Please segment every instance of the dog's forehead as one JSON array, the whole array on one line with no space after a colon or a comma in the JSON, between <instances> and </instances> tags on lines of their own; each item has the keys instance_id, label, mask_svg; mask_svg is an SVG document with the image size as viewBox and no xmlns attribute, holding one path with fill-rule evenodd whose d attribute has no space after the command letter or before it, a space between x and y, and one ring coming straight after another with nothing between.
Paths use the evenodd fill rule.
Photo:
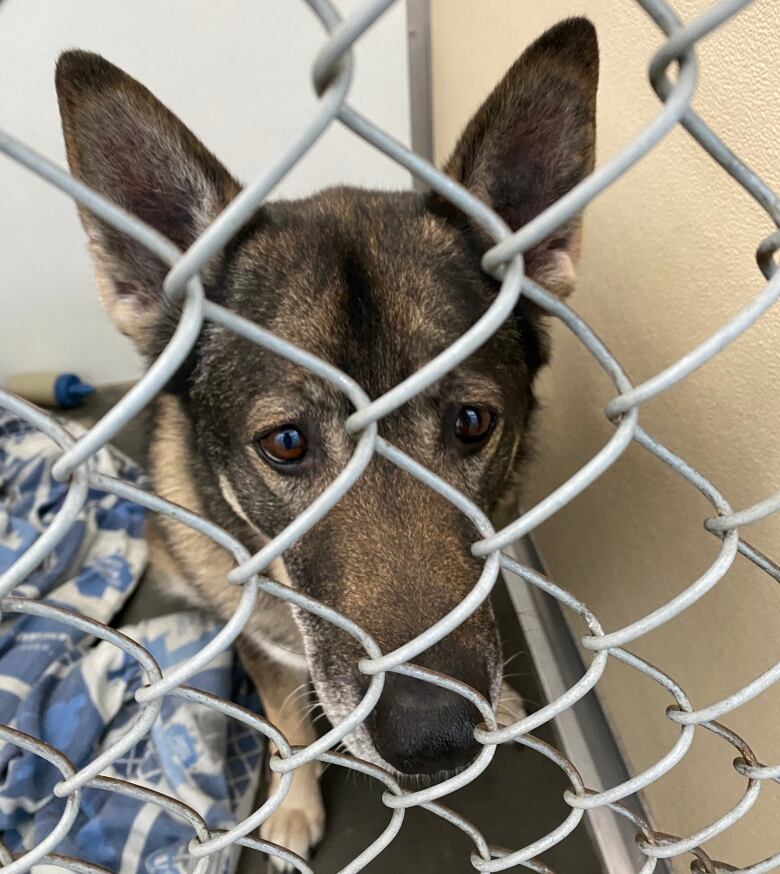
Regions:
<instances>
[{"instance_id":1,"label":"dog's forehead","mask_svg":"<svg viewBox=\"0 0 780 874\"><path fill-rule=\"evenodd\" d=\"M356 378L373 395L387 390L445 348L479 318L489 304L492 293L479 272L479 256L468 250L458 232L425 208L421 197L412 193L369 192L355 189L331 189L305 201L271 205L258 229L243 246L232 273L236 292L233 307L282 337L318 355Z\"/></svg>"}]
</instances>

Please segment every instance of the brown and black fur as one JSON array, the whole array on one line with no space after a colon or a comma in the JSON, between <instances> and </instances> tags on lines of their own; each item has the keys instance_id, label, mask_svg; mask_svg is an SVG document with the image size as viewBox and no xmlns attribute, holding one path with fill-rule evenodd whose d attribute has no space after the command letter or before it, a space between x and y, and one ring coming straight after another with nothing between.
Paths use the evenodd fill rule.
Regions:
<instances>
[{"instance_id":1,"label":"brown and black fur","mask_svg":"<svg viewBox=\"0 0 780 874\"><path fill-rule=\"evenodd\" d=\"M490 306L499 285L479 268L489 240L449 204L434 194L335 188L300 201L266 203L201 274L208 297L351 374L371 398L379 396L411 374L464 333ZM303 511L347 463L356 445L342 425L352 411L344 394L307 371L208 321L191 356L155 403L150 453L155 489L162 496L204 514L255 551ZM476 532L461 513L420 483L378 456L339 504L272 567L272 574L358 622L386 652L413 638L454 607L473 587L483 565L469 553ZM585 19L572 19L547 32L519 58L467 127L445 171L493 207L513 229L526 223L590 172L593 166L598 53L594 29ZM76 51L63 54L57 69L57 85L69 162L73 173L185 249L238 193L241 187L187 129L141 85L96 55ZM542 316L523 302L509 321L466 362L379 423L380 434L490 511L517 476L534 407L533 378L548 358ZM262 596L240 642L242 657L258 687L267 712L295 744L312 739L309 721L285 711L284 703L309 671L322 706L332 722L343 720L363 695L368 681L355 667L365 651L352 638L314 616ZM463 767L478 751L471 733L480 716L461 698L388 673L384 694L371 716L348 741L351 751L405 773L434 773ZM82 210L103 300L119 327L152 361L169 341L179 316L160 294L167 268L150 253ZM156 519L150 533L156 561L167 565L170 582L225 619L233 613L240 593L224 583L234 560L207 538L168 519ZM502 661L491 607L488 602L444 640L417 658L418 663L466 681L495 703L500 690ZM321 835L323 820L314 767L296 774L293 790L263 833L304 853ZM580 221L573 221L526 255L527 273L561 296L571 291L579 249ZM291 422L308 435L307 456L293 468L277 468L257 451L257 435ZM470 454L453 436L455 417L465 404L490 409L495 425L483 449Z\"/></svg>"}]
</instances>

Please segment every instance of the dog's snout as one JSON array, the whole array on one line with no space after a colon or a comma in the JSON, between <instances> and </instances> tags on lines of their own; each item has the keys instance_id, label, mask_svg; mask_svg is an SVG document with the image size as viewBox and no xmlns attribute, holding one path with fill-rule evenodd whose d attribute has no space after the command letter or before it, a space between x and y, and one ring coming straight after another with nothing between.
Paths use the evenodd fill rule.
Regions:
<instances>
[{"instance_id":1,"label":"dog's snout","mask_svg":"<svg viewBox=\"0 0 780 874\"><path fill-rule=\"evenodd\" d=\"M453 692L413 678L395 674L387 674L382 696L375 711L373 721L373 739L377 751L383 759L400 772L406 774L430 774L462 768L472 761L481 747L474 737L474 728L482 721L479 711L465 698Z\"/></svg>"}]
</instances>

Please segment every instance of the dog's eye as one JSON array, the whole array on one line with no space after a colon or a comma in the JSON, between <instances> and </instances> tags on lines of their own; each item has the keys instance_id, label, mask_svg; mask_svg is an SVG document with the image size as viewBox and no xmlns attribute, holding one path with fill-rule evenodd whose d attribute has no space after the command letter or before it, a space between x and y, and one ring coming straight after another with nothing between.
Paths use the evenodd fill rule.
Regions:
<instances>
[{"instance_id":1,"label":"dog's eye","mask_svg":"<svg viewBox=\"0 0 780 874\"><path fill-rule=\"evenodd\" d=\"M292 425L283 425L256 438L255 443L257 450L274 464L287 465L299 462L305 457L307 450L307 440L305 434L299 429Z\"/></svg>"},{"instance_id":2,"label":"dog's eye","mask_svg":"<svg viewBox=\"0 0 780 874\"><path fill-rule=\"evenodd\" d=\"M495 427L495 415L487 408L475 405L463 406L458 412L455 421L455 435L458 441L471 451L475 451L481 448L487 441Z\"/></svg>"}]
</instances>

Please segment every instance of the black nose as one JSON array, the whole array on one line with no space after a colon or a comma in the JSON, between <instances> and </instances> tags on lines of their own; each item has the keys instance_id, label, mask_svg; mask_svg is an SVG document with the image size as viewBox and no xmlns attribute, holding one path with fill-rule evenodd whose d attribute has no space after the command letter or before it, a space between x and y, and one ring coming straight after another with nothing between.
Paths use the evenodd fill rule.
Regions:
<instances>
[{"instance_id":1,"label":"black nose","mask_svg":"<svg viewBox=\"0 0 780 874\"><path fill-rule=\"evenodd\" d=\"M476 757L481 746L473 737L474 727L483 720L478 710L462 696L426 682L397 674L387 673L383 692L372 719L372 733L376 750L384 760L400 772L407 774L432 774L444 770L455 770L464 767Z\"/></svg>"}]
</instances>

